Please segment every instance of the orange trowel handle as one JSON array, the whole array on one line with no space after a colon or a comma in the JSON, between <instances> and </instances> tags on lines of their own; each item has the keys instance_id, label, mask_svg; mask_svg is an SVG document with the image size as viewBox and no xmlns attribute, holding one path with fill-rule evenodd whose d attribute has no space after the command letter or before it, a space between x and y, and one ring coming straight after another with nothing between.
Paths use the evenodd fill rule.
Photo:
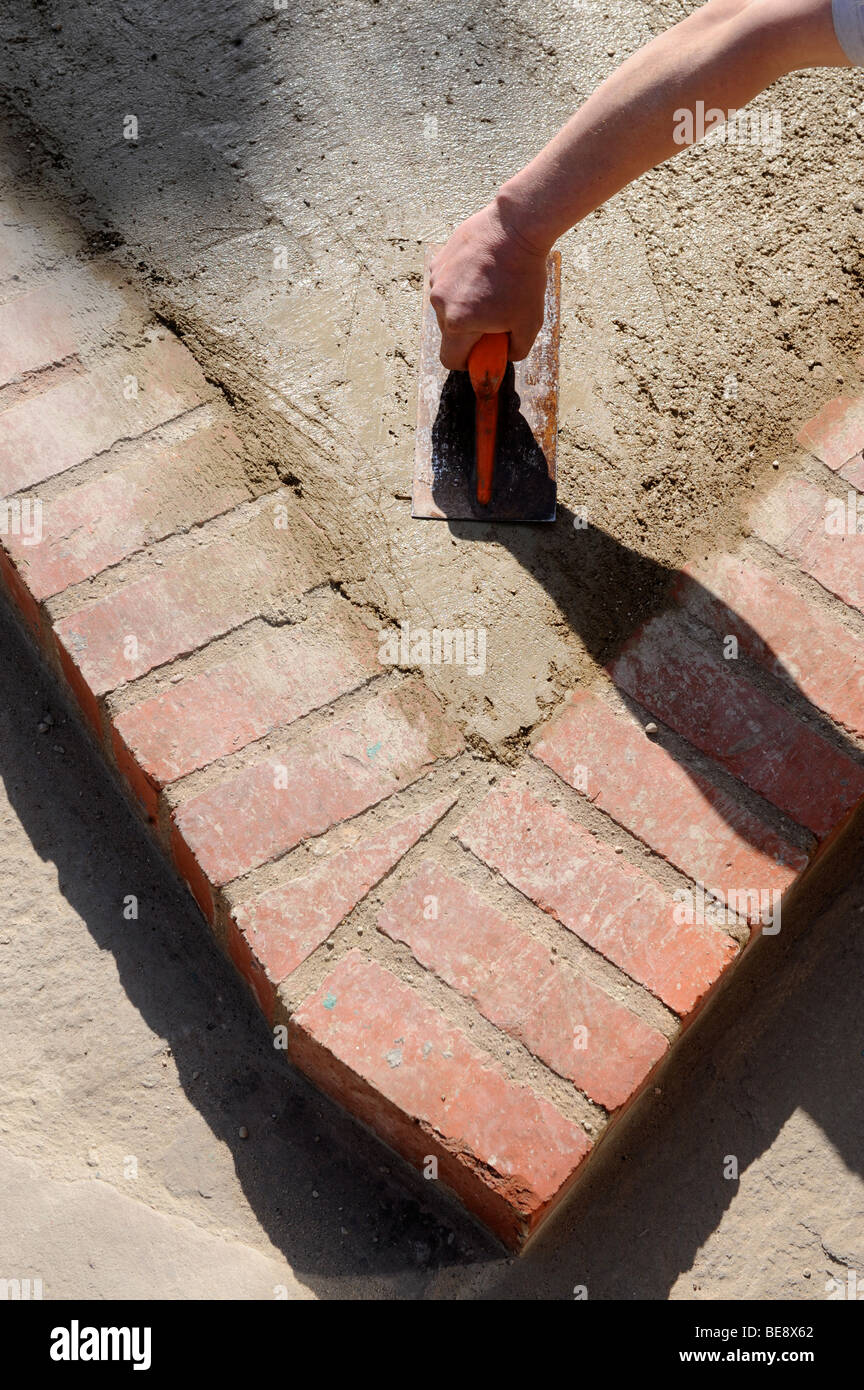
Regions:
<instances>
[{"instance_id":1,"label":"orange trowel handle","mask_svg":"<svg viewBox=\"0 0 864 1390\"><path fill-rule=\"evenodd\" d=\"M498 410L498 391L507 368L509 347L509 333L489 333L480 338L471 350L468 361L468 370L476 398L476 444L477 502L487 506L491 500L494 471Z\"/></svg>"}]
</instances>

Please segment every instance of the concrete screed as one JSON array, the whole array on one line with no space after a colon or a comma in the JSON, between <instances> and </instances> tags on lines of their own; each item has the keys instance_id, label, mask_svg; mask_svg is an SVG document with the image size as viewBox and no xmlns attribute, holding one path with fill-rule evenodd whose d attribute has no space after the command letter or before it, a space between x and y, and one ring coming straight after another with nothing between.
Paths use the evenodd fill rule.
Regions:
<instances>
[{"instance_id":1,"label":"concrete screed","mask_svg":"<svg viewBox=\"0 0 864 1390\"><path fill-rule=\"evenodd\" d=\"M482 682L453 667L427 671L476 745L507 759L536 722L652 607L677 560L737 532L739 512L787 448L796 424L847 378L861 338L857 112L860 75L817 74L790 78L756 104L782 113L784 137L778 152L720 146L693 151L643 181L566 238L559 480L564 520L585 508L595 530L506 531L410 522L408 501L422 241L438 240L532 152L624 53L682 14L680 6L635 7L506 6L497 13L359 4L277 12L242 3L171 17L154 11L133 28L84 4L39 8L13 2L5 79L14 106L56 155L59 185L80 194L80 213L92 231L117 241L115 255L149 277L149 295L238 404L254 445L252 487L278 475L295 486L301 508L321 531L329 571L348 596L392 622L488 630L487 672ZM405 1238L416 1211L410 1203L364 1247L359 1296L480 1296L491 1288L517 1296L567 1296L581 1256L596 1268L592 1296L822 1297L823 1271L862 1266L844 1212L861 1205L848 1131L853 1122L819 1112L814 1067L814 1107L789 1113L773 1093L767 1108L783 1130L760 1160L763 1198L732 1220L735 1202L695 1263L705 1274L682 1274L726 1203L704 1176L705 1154L684 1177L693 1114L661 1115L649 1123L676 1128L677 1185L661 1173L652 1198L645 1169L604 1196L595 1178L545 1250L511 1274L427 1235ZM243 1196L224 1224L258 1247L269 1220L302 1282L326 1297L347 1270L333 1230L325 1260L303 1234L306 1191L284 1226ZM778 1184L777 1172L803 1172L830 1196L801 1222L792 1183L783 1231L766 1232L764 1191ZM656 1249L637 1271L627 1264L644 1231L675 1228L673 1191L697 1185L702 1199L658 1271ZM737 1054L717 1035L731 1074L763 1077L764 1057L743 1058L756 1028L751 1015ZM759 1008L787 1053L789 1016L776 989ZM744 1108L754 1163L765 1142L766 1115L752 1116L739 1084L729 1110ZM616 1260L602 1252L603 1215L622 1231ZM123 140L123 114L138 116L139 140ZM758 1211L762 1230L754 1249L741 1250ZM809 984L803 1009L816 1011L823 991ZM705 1125L721 1134L713 1090ZM850 1203L836 1204L835 1184L851 1184ZM766 1272L764 1247L777 1245L777 1263Z\"/></svg>"},{"instance_id":2,"label":"concrete screed","mask_svg":"<svg viewBox=\"0 0 864 1390\"><path fill-rule=\"evenodd\" d=\"M835 381L857 379L851 364L861 339L860 73L794 75L760 98L754 109L780 119L780 144L697 147L640 181L564 239L559 486L563 524L549 530L413 523L408 506L423 242L439 240L534 151L622 57L689 8L678 4L476 6L381 5L364 0L281 9L245 0L172 13L144 5L133 25L82 0L39 7L12 0L4 80L14 106L36 122L91 228L121 240L115 254L149 276L153 300L245 410L262 469L294 483L304 509L338 551L333 576L354 600L420 627L487 629L487 671L482 683L456 666L427 671L478 744L506 753L657 599L673 563L736 530L741 509L787 447L796 422L816 410ZM594 528L588 535L566 524L584 508ZM137 119L138 141L124 139L124 116Z\"/></svg>"}]
</instances>

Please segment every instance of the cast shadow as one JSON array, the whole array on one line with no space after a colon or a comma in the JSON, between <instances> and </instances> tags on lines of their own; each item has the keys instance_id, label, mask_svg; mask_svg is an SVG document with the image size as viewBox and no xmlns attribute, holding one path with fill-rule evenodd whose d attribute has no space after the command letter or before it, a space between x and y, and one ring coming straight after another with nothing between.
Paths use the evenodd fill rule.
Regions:
<instances>
[{"instance_id":1,"label":"cast shadow","mask_svg":"<svg viewBox=\"0 0 864 1390\"><path fill-rule=\"evenodd\" d=\"M475 396L467 372L452 371L445 380L432 430L433 477L431 491L434 503L449 516L462 514L484 521L493 509L497 520L546 520L555 515L555 483L550 477L546 459L521 409L521 401L516 388L514 363L510 361L499 391L498 423L492 507L485 507L476 501L475 434Z\"/></svg>"},{"instance_id":2,"label":"cast shadow","mask_svg":"<svg viewBox=\"0 0 864 1390\"><path fill-rule=\"evenodd\" d=\"M860 1173L864 1136L861 1108L849 1104L850 1076L860 1065L864 946L859 915L850 933L848 909L820 921L804 950L785 928L766 952L739 967L734 989L682 1040L663 1100L629 1117L580 1191L522 1260L509 1260L471 1224L444 1206L369 1134L284 1065L259 1014L232 968L220 956L187 893L172 881L119 792L106 779L102 762L70 718L62 733L69 755L60 765L34 758L33 731L43 701L62 702L6 613L0 621L4 735L0 740L0 772L11 804L40 856L55 863L62 892L102 949L112 951L123 990L151 1029L170 1044L181 1086L218 1141L229 1146L243 1192L257 1220L300 1278L323 1298L423 1298L433 1278L443 1285L436 1296L570 1299L574 1284L588 1283L592 1298L662 1299L719 1223L738 1185L722 1181L722 1155L736 1153L742 1178L798 1106L809 1110L849 1167ZM594 537L595 558L644 564L606 538ZM128 891L140 893L143 920L132 931L119 910ZM574 592L566 601L574 617L581 611ZM864 876L858 875L854 890L864 904ZM249 1126L250 1140L238 1139L238 1124Z\"/></svg>"},{"instance_id":3,"label":"cast shadow","mask_svg":"<svg viewBox=\"0 0 864 1390\"><path fill-rule=\"evenodd\" d=\"M774 704L785 708L832 749L852 763L838 793L838 768L834 759L813 760L809 767L809 799L799 806L800 815L783 811L793 838L808 818L818 819L818 807L842 805L849 810L864 796L864 753L856 741L808 698L796 677L752 624L693 576L628 547L600 527L590 524L559 501L556 524L492 527L457 521L448 522L451 532L463 541L496 540L550 596L566 622L598 665L609 667L637 638L642 626L663 611L667 642L679 633L684 647L704 654L721 682L727 674L743 680L745 693L755 683ZM662 678L656 671L645 677L651 689L643 705L618 685L618 694L640 723L667 721L656 738L690 776L703 775L707 766L719 789L740 790L745 781L731 778L713 751L710 712L688 710L691 728L676 728L674 702L667 701ZM770 818L777 815L769 794L756 788L763 771L755 763L760 750L771 750L774 730L754 724L754 710L748 707L729 759L752 751L754 774L744 799ZM685 679L670 640L669 659L670 679ZM738 640L738 657L731 661L724 658L724 642L731 635ZM720 798L715 809L725 814L726 803ZM735 824L738 834L747 835L747 826ZM713 613L710 627L702 615ZM734 696L734 681L730 680L730 699ZM665 606L672 596L682 601Z\"/></svg>"}]
</instances>

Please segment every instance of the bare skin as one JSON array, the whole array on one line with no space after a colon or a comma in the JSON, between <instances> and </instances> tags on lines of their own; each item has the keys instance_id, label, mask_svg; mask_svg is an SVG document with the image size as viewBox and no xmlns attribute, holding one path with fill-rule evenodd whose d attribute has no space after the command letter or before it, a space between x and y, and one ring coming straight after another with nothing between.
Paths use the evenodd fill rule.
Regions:
<instances>
[{"instance_id":1,"label":"bare skin","mask_svg":"<svg viewBox=\"0 0 864 1390\"><path fill-rule=\"evenodd\" d=\"M835 35L830 0L712 0L630 57L606 80L527 166L504 184L489 204L460 225L432 263L431 300L442 332L441 361L449 369L464 369L472 346L484 332L509 332L511 359L524 359L542 325L546 256L559 237L628 184L682 149L675 139L676 111L693 110L701 100L707 109L737 110L783 75L809 67L851 66Z\"/></svg>"}]
</instances>

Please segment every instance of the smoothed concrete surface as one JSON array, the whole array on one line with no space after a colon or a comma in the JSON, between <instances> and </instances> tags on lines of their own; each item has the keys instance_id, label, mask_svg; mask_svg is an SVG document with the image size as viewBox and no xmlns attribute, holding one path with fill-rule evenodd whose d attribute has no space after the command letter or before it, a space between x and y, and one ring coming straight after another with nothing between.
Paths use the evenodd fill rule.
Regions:
<instances>
[{"instance_id":1,"label":"smoothed concrete surface","mask_svg":"<svg viewBox=\"0 0 864 1390\"><path fill-rule=\"evenodd\" d=\"M792 452L795 430L842 383L854 382L862 337L861 72L835 70L791 75L759 98L752 109L782 126L780 144L718 143L694 148L626 190L564 238L558 526L552 528L411 522L410 501L423 242L439 241L536 150L624 56L694 8L677 0L484 4L354 1L277 6L270 0L205 0L190 10L144 2L133 13L89 0L11 0L0 81L55 161L46 167L74 197L90 228L120 240L116 255L147 276L154 300L241 404L270 466L298 488L302 504L341 552L334 574L350 595L393 622L487 629L488 668L482 681L454 665L426 672L471 734L505 753L655 604L671 564L735 534L748 501ZM593 530L573 530L583 507ZM138 139L123 137L133 116Z\"/></svg>"},{"instance_id":2,"label":"smoothed concrete surface","mask_svg":"<svg viewBox=\"0 0 864 1390\"><path fill-rule=\"evenodd\" d=\"M125 1299L166 1300L302 1299L312 1297L283 1260L271 1258L235 1240L218 1237L185 1218L163 1214L96 1178L62 1180L45 1177L37 1165L0 1150L0 1179L4 1192L4 1218L0 1246L0 1267L22 1280L40 1280L43 1299Z\"/></svg>"}]
</instances>

